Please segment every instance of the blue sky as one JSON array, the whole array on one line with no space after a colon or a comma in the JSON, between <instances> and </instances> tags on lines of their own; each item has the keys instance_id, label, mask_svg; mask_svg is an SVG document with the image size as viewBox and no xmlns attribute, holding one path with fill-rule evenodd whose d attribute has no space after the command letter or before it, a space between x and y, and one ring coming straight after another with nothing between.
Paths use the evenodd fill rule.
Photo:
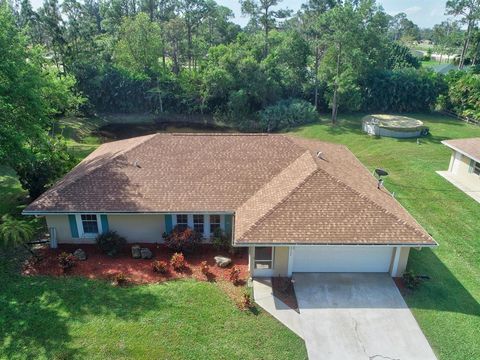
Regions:
<instances>
[{"instance_id":1,"label":"blue sky","mask_svg":"<svg viewBox=\"0 0 480 360\"><path fill-rule=\"evenodd\" d=\"M447 18L444 14L446 0L377 0L377 3L383 6L387 13L394 15L400 12L405 12L411 20L421 27L431 27L435 24L439 23ZM235 15L234 21L242 25L246 24L249 19L242 17L238 0L215 0L220 4L224 5L230 8L234 11ZM295 0L284 0L281 4L282 7L287 7L295 11L299 9L303 1ZM42 4L43 0L31 0L35 9Z\"/></svg>"}]
</instances>

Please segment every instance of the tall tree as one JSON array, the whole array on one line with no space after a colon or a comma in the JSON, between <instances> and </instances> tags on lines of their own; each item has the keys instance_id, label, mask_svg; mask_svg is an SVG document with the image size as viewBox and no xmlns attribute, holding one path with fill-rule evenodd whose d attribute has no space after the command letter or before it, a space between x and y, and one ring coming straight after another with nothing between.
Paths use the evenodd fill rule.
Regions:
<instances>
[{"instance_id":1,"label":"tall tree","mask_svg":"<svg viewBox=\"0 0 480 360\"><path fill-rule=\"evenodd\" d=\"M385 42L384 34L387 28L387 18L384 12L376 6L374 0L347 0L341 5L337 5L331 10L324 13L320 18L325 30L321 40L326 46L326 51L320 67L320 71L323 79L327 85L327 96L332 112L332 123L336 123L339 106L342 105L353 110L359 108L361 100L360 96L359 79L367 74L368 70L376 67L382 60L383 51Z\"/></svg>"},{"instance_id":2,"label":"tall tree","mask_svg":"<svg viewBox=\"0 0 480 360\"><path fill-rule=\"evenodd\" d=\"M327 47L327 45L322 39L323 32L325 31L325 22L320 20L320 16L334 7L339 4L340 0L311 0L302 6L301 22L302 32L310 46L314 61L313 68L314 90L314 105L316 110L319 111L319 69L321 60Z\"/></svg>"},{"instance_id":3,"label":"tall tree","mask_svg":"<svg viewBox=\"0 0 480 360\"><path fill-rule=\"evenodd\" d=\"M269 46L269 32L277 26L279 20L284 19L292 15L292 11L287 9L275 9L282 0L240 0L242 13L250 16L251 17L250 21L259 25L263 29L265 45L264 56L268 56Z\"/></svg>"},{"instance_id":4,"label":"tall tree","mask_svg":"<svg viewBox=\"0 0 480 360\"><path fill-rule=\"evenodd\" d=\"M467 31L466 31L459 63L459 69L463 69L465 62L465 58L469 45L471 38L472 33L477 23L480 18L480 0L448 0L446 4L446 13L450 15L461 17L461 22L467 25Z\"/></svg>"}]
</instances>

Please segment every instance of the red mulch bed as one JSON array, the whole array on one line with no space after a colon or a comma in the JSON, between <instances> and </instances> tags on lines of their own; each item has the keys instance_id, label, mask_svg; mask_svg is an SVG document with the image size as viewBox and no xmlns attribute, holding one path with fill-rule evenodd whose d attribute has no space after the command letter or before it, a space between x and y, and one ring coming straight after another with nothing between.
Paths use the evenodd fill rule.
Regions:
<instances>
[{"instance_id":1,"label":"red mulch bed","mask_svg":"<svg viewBox=\"0 0 480 360\"><path fill-rule=\"evenodd\" d=\"M36 261L33 258L26 262L23 271L23 275L39 275L62 276L66 275L79 276L95 279L111 279L117 274L122 273L126 275L129 282L138 284L155 283L178 278L193 278L206 281L229 280L229 273L232 266L240 268L240 277L242 285L249 276L248 269L248 251L244 249L239 249L237 254L231 255L226 252L215 250L211 245L202 245L192 252L184 254L188 266L183 272L178 272L169 266L169 273L164 275L153 272L152 267L153 260L162 260L168 262L174 252L162 245L152 244L139 244L143 247L148 247L153 253L153 258L148 260L140 259L133 259L130 252L131 244L115 257L110 257L100 252L96 245L61 244L58 249L42 248L37 250L40 260ZM57 256L62 252L72 253L79 248L83 249L88 257L86 261L76 261L75 266L64 273L58 264ZM214 259L215 255L223 255L232 258L232 265L227 268L216 267ZM208 279L200 270L201 261L207 261L210 268L210 273Z\"/></svg>"}]
</instances>

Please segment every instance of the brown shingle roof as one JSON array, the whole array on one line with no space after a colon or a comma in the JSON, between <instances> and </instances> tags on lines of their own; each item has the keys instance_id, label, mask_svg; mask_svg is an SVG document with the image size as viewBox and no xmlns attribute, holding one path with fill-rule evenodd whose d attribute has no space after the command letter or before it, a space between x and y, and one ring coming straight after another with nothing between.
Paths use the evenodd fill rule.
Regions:
<instances>
[{"instance_id":1,"label":"brown shingle roof","mask_svg":"<svg viewBox=\"0 0 480 360\"><path fill-rule=\"evenodd\" d=\"M239 244L260 243L393 244L435 245L434 241L395 199L385 190L377 190L375 179L345 146L279 135L219 134L156 134L102 145L52 188L27 207L26 213L88 212L235 212L235 242ZM321 159L315 155L322 150Z\"/></svg>"},{"instance_id":2,"label":"brown shingle roof","mask_svg":"<svg viewBox=\"0 0 480 360\"><path fill-rule=\"evenodd\" d=\"M467 138L469 139L464 139L446 140L442 141L443 144L453 149L461 152L473 159L480 162L480 138Z\"/></svg>"}]
</instances>

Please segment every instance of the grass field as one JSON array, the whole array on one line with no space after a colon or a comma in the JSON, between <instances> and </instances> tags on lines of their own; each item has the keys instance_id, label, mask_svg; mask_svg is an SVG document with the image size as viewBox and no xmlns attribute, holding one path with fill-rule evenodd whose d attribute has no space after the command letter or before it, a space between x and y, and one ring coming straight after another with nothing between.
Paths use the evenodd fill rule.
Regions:
<instances>
[{"instance_id":1,"label":"grass field","mask_svg":"<svg viewBox=\"0 0 480 360\"><path fill-rule=\"evenodd\" d=\"M162 284L145 286L115 287L106 282L76 278L23 277L10 273L0 259L0 281L2 288L0 295L0 359L229 359L306 359L306 351L302 340L265 312L254 313L240 310L215 284L190 280L171 281Z\"/></svg>"},{"instance_id":2,"label":"grass field","mask_svg":"<svg viewBox=\"0 0 480 360\"><path fill-rule=\"evenodd\" d=\"M103 358L200 358L306 358L302 341L265 314L240 313L213 284L182 282L123 289L101 282L79 279L24 278L3 269L0 275L2 290L0 296L0 358L70 358L80 357ZM294 135L346 144L368 168L383 167L390 173L385 183L389 190L395 192L397 198L441 245L435 250L412 251L408 267L418 273L429 275L431 280L424 282L418 290L406 296L407 302L440 359L480 359L480 235L479 231L480 205L434 172L448 168L450 151L439 142L444 139L480 136L480 128L438 115L412 114L429 125L432 135L421 140L420 146L414 141L370 137L361 132L361 115L343 116L334 128L327 121L293 130ZM1 212L19 211L19 201L24 195L13 173L7 167L0 167ZM89 126L95 126L95 121L80 125L74 121L63 130L70 138L69 143L82 157L98 146L98 139L90 136Z\"/></svg>"},{"instance_id":3,"label":"grass field","mask_svg":"<svg viewBox=\"0 0 480 360\"><path fill-rule=\"evenodd\" d=\"M343 117L335 128L327 124L305 126L292 132L296 135L346 144L366 166L373 170L377 167L385 168L390 174L386 179L386 185L389 190L395 192L397 198L441 245L435 250L412 251L408 266L417 273L429 275L432 279L422 284L419 290L406 296L406 300L435 351L441 359L480 359L480 205L434 172L438 170L447 170L451 152L439 142L443 139L473 137L480 136L480 127L475 127L443 116L433 115L412 114L428 125L432 135L422 140L419 146L415 140L404 140L371 137L362 133L360 115Z\"/></svg>"}]
</instances>

